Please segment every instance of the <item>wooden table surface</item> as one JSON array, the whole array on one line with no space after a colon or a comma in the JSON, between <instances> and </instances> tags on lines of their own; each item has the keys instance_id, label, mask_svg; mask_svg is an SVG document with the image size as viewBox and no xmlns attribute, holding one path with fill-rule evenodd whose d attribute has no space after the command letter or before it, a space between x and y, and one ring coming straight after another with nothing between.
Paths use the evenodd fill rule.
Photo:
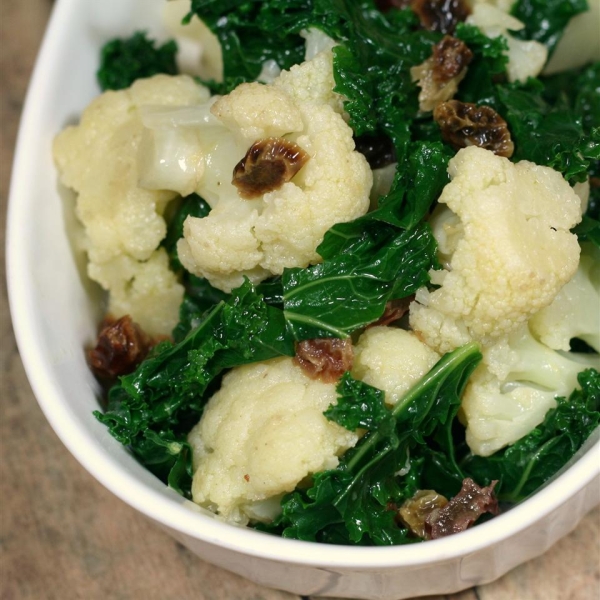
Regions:
<instances>
[{"instance_id":1,"label":"wooden table surface","mask_svg":"<svg viewBox=\"0 0 600 600\"><path fill-rule=\"evenodd\" d=\"M72 458L45 421L27 382L11 328L2 259L2 282L0 290L0 360L2 365L0 439L0 600L302 600L291 594L263 588L202 561L103 488ZM596 510L585 518L576 530L558 543L542 557L520 567L493 583L437 600L594 600L600 599L600 511ZM0 86L0 166L1 230L4 237L6 206L13 150L22 105L31 70L52 5L51 0L3 0L0 15Z\"/></svg>"}]
</instances>

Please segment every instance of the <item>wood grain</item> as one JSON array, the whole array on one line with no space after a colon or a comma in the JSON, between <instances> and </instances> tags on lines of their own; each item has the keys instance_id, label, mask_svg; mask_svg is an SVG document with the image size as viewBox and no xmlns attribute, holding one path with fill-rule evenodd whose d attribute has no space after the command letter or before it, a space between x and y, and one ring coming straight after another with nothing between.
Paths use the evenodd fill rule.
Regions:
<instances>
[{"instance_id":1,"label":"wood grain","mask_svg":"<svg viewBox=\"0 0 600 600\"><path fill-rule=\"evenodd\" d=\"M0 462L0 599L5 600L208 600L301 600L298 596L263 588L201 561L99 485L69 454L49 427L37 405L25 376L11 329L4 273L4 237L0 246L2 255L2 284L0 290L1 379ZM596 510L585 519L577 529L542 557L518 568L494 583L451 596L428 598L434 600L593 600L600 598L600 511ZM0 79L2 86L0 101L0 159L1 229L4 236L9 173L18 122L32 66L52 5L50 0L3 0L0 17Z\"/></svg>"}]
</instances>

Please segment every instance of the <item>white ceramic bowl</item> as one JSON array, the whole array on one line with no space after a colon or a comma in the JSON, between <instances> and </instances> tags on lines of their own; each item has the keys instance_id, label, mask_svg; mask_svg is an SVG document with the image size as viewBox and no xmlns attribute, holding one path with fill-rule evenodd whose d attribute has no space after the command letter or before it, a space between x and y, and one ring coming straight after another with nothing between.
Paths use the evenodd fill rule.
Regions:
<instances>
[{"instance_id":1,"label":"white ceramic bowl","mask_svg":"<svg viewBox=\"0 0 600 600\"><path fill-rule=\"evenodd\" d=\"M98 406L98 388L86 365L83 349L94 337L99 309L89 292L71 244L74 220L68 197L58 194L56 173L51 158L51 142L56 133L75 118L98 91L95 80L99 46L109 38L143 28L161 36L159 16L163 0L60 0L55 8L35 70L24 111L13 174L8 223L8 279L11 309L18 345L32 388L47 418L65 445L90 473L116 495L163 527L201 558L261 584L299 594L391 600L429 594L449 593L493 580L519 564L542 553L575 526L600 499L600 442L592 439L568 469L536 495L505 514L456 536L407 547L364 548L336 547L282 539L225 524L199 510L165 486L137 463L91 414Z\"/></svg>"}]
</instances>

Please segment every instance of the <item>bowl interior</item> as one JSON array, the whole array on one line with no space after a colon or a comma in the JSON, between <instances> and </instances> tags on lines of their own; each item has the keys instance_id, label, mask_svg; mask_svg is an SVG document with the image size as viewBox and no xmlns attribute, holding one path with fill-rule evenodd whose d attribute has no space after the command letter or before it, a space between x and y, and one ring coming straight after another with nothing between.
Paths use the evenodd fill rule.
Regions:
<instances>
[{"instance_id":1,"label":"bowl interior","mask_svg":"<svg viewBox=\"0 0 600 600\"><path fill-rule=\"evenodd\" d=\"M150 517L178 531L256 556L315 565L378 566L425 563L471 552L510 535L556 508L590 481L598 472L598 441L587 443L588 451L563 475L529 500L504 515L453 538L415 546L390 548L317 547L313 544L273 538L260 533L230 526L197 510L144 469L91 414L98 406L99 389L85 362L84 349L94 339L101 310L101 296L85 277L82 252L78 251L78 225L73 216L73 195L59 188L51 154L52 139L65 125L76 121L82 109L99 93L95 78L99 47L108 39L142 29L161 39L160 16L163 0L105 0L101 3L60 0L56 7L34 72L23 116L12 181L7 236L9 297L15 332L24 365L38 401L59 437L89 472L120 498Z\"/></svg>"}]
</instances>

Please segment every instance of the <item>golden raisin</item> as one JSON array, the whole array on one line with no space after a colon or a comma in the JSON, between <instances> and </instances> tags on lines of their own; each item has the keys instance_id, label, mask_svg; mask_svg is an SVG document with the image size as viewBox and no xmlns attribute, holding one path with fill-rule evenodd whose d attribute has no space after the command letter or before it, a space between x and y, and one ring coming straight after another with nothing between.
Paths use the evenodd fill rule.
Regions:
<instances>
[{"instance_id":1,"label":"golden raisin","mask_svg":"<svg viewBox=\"0 0 600 600\"><path fill-rule=\"evenodd\" d=\"M326 383L334 383L347 371L352 368L353 358L353 348L350 338L343 339L333 338L317 338L297 343L295 361L310 378L320 380Z\"/></svg>"},{"instance_id":2,"label":"golden raisin","mask_svg":"<svg viewBox=\"0 0 600 600\"><path fill-rule=\"evenodd\" d=\"M419 96L419 107L421 111L426 112L433 110L438 104L450 100L455 94L460 83L467 73L467 68L473 57L472 53L463 41L447 35L439 43L434 46L431 57L421 64L411 68L411 76L421 88Z\"/></svg>"},{"instance_id":3,"label":"golden raisin","mask_svg":"<svg viewBox=\"0 0 600 600\"><path fill-rule=\"evenodd\" d=\"M427 520L430 516L435 514L449 502L446 498L434 490L418 490L414 496L405 502L398 511L398 515L402 523L406 526L416 535L421 538L427 538L428 534L426 524Z\"/></svg>"},{"instance_id":4,"label":"golden raisin","mask_svg":"<svg viewBox=\"0 0 600 600\"><path fill-rule=\"evenodd\" d=\"M282 138L267 138L256 142L249 149L244 157L234 168L232 183L237 187L239 195L245 199L252 199L260 197L264 194L278 189L291 180L306 163L310 157L300 146Z\"/></svg>"},{"instance_id":5,"label":"golden raisin","mask_svg":"<svg viewBox=\"0 0 600 600\"><path fill-rule=\"evenodd\" d=\"M462 40L446 35L440 42L433 47L433 79L436 83L443 84L460 75L466 68L473 58L473 54L466 44Z\"/></svg>"},{"instance_id":6,"label":"golden raisin","mask_svg":"<svg viewBox=\"0 0 600 600\"><path fill-rule=\"evenodd\" d=\"M514 146L506 121L491 107L451 100L440 104L434 109L433 117L440 127L443 139L457 149L473 145L490 150L496 154L507 158L511 157L514 151Z\"/></svg>"}]
</instances>

